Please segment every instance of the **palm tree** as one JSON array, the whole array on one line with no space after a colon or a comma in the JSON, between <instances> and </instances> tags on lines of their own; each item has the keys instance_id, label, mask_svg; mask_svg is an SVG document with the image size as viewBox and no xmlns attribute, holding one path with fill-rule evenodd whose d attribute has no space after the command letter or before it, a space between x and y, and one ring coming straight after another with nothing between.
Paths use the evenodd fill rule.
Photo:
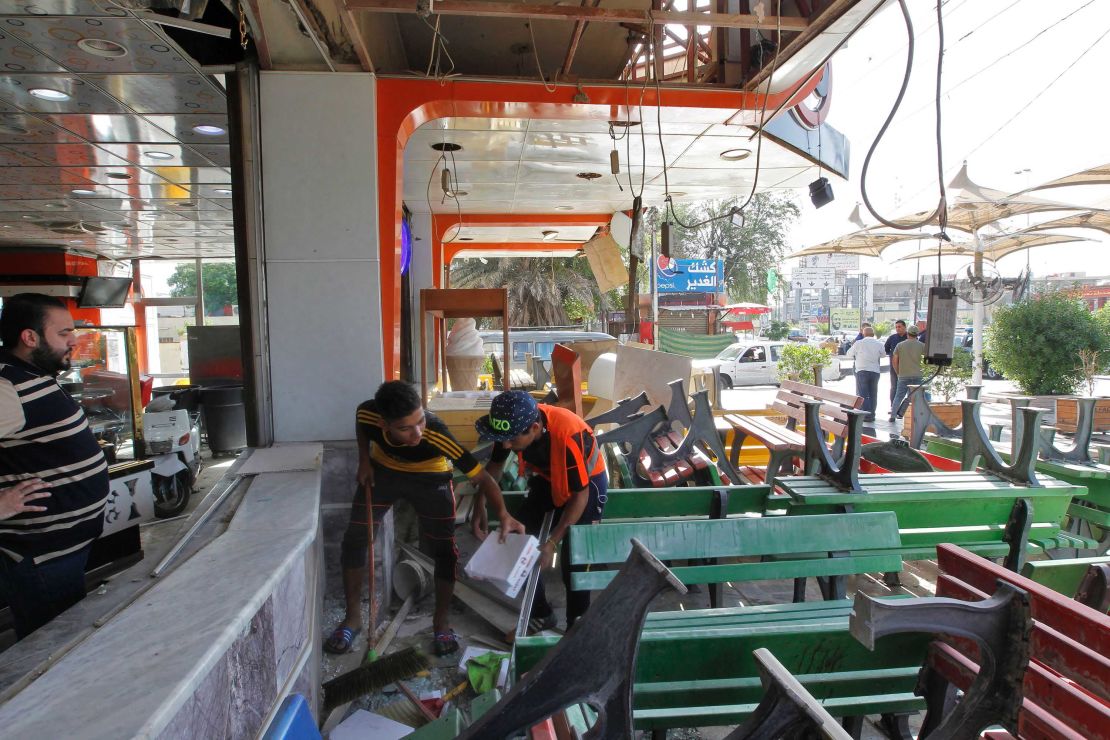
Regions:
<instances>
[{"instance_id":1,"label":"palm tree","mask_svg":"<svg viewBox=\"0 0 1110 740\"><path fill-rule=\"evenodd\" d=\"M593 315L604 309L607 302L599 293L585 260L574 258L553 258L526 257L520 258L462 259L452 265L449 284L461 288L507 288L511 321L514 326L567 326L570 322L567 313L568 302L584 306Z\"/></svg>"}]
</instances>

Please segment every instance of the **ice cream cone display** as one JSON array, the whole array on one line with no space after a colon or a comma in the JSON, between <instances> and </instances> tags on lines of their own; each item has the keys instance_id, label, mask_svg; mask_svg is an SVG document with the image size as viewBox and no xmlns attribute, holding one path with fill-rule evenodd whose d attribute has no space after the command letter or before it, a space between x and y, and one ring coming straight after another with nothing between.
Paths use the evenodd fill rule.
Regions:
<instances>
[{"instance_id":1,"label":"ice cream cone display","mask_svg":"<svg viewBox=\"0 0 1110 740\"><path fill-rule=\"evenodd\" d=\"M451 389L455 391L471 391L477 388L478 378L484 364L483 342L476 328L476 321L472 318L459 318L453 324L447 338L445 357Z\"/></svg>"}]
</instances>

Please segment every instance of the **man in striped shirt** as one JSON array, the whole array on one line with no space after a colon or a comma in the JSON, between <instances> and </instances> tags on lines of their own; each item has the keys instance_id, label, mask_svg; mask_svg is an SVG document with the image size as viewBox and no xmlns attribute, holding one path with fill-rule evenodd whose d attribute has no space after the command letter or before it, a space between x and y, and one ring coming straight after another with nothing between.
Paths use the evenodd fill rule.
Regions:
<instances>
[{"instance_id":1,"label":"man in striped shirt","mask_svg":"<svg viewBox=\"0 0 1110 740\"><path fill-rule=\"evenodd\" d=\"M404 381L389 381L381 385L373 398L358 406L356 431L359 454L358 485L351 511L350 522L341 546L341 562L346 603L346 617L324 644L326 652L346 653L361 628L361 593L369 542L368 521L376 527L397 499L407 499L417 513L424 545L434 560L435 608L433 618L434 648L437 655L446 655L458 649L457 637L448 625L448 609L453 592L458 554L454 539L455 503L451 486L452 466L467 476L499 512L502 542L508 532L524 533L524 526L507 513L498 485L468 451L460 445L442 421L423 409L420 394ZM373 519L369 521L365 509L368 498Z\"/></svg>"},{"instance_id":2,"label":"man in striped shirt","mask_svg":"<svg viewBox=\"0 0 1110 740\"><path fill-rule=\"evenodd\" d=\"M76 343L73 319L60 299L26 292L5 300L0 320L0 483L0 498L10 500L18 491L23 500L14 515L0 521L0 597L11 606L17 637L24 637L85 597L84 570L92 542L102 533L104 505L109 493L107 462L88 425L83 409L58 385L56 374L69 369L71 352ZM25 503L45 489L50 493L34 506Z\"/></svg>"}]
</instances>

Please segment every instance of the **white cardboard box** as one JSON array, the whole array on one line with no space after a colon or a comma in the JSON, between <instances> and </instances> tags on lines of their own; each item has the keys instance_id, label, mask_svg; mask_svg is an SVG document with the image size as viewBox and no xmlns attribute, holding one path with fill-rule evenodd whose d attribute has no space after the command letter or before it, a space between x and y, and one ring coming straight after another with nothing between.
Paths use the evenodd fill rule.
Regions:
<instances>
[{"instance_id":1,"label":"white cardboard box","mask_svg":"<svg viewBox=\"0 0 1110 740\"><path fill-rule=\"evenodd\" d=\"M513 534L507 535L505 543L500 543L497 532L491 532L471 558L464 570L467 576L474 579L488 581L510 598L515 598L525 583L539 556L538 540L531 535Z\"/></svg>"}]
</instances>

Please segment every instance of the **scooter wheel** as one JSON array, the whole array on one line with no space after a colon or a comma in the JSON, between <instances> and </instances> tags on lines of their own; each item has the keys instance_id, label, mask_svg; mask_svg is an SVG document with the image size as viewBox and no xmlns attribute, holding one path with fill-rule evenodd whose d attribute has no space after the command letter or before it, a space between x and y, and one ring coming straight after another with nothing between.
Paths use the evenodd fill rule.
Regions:
<instances>
[{"instance_id":1,"label":"scooter wheel","mask_svg":"<svg viewBox=\"0 0 1110 740\"><path fill-rule=\"evenodd\" d=\"M191 489L188 472L182 471L171 477L153 476L152 481L155 503L155 515L159 518L168 518L180 514L188 505Z\"/></svg>"}]
</instances>

